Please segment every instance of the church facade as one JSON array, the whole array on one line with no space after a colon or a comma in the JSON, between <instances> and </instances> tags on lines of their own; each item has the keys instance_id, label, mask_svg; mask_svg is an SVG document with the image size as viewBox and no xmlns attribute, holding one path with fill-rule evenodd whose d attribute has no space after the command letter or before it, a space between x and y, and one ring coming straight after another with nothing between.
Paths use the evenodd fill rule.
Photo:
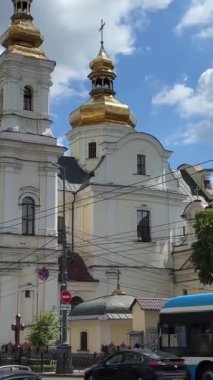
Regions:
<instances>
[{"instance_id":1,"label":"church facade","mask_svg":"<svg viewBox=\"0 0 213 380\"><path fill-rule=\"evenodd\" d=\"M40 31L34 26L31 11L32 0L12 0L14 7L11 24L0 39L0 43L5 49L0 58L0 173L1 177L0 192L0 305L1 319L0 346L14 339L11 325L15 320L16 314L21 313L23 322L27 325L32 324L36 315L43 310L60 310L60 270L62 211L65 196L68 278L68 287L73 295L73 305L96 298L111 295L118 283L126 294L138 298L166 298L183 291L184 281L176 287L174 279L174 270L178 270L178 262L172 253L184 240L187 233L188 223L183 214L189 202L190 189L181 185L182 174L171 170L169 163L171 152L165 149L157 138L147 133L137 131L135 117L130 108L117 99L114 84L116 77L113 62L107 54L102 40L98 55L92 60L88 77L91 84L89 100L70 113L71 130L66 134L70 144L69 156L64 156L65 148L59 146L52 133L49 109L49 94L55 62L49 60L41 47L42 39ZM59 171L61 167L65 168L65 179ZM189 286L189 293L194 291Z\"/></svg>"},{"instance_id":2,"label":"church facade","mask_svg":"<svg viewBox=\"0 0 213 380\"><path fill-rule=\"evenodd\" d=\"M84 300L112 293L115 288L118 272L120 277L122 288L126 293L140 297L170 297L173 293L173 265L171 253L174 244L178 244L181 240L186 222L181 216L187 201L187 194L180 188L179 177L175 176L169 165L169 158L172 152L166 150L154 136L136 130L136 119L128 106L122 103L116 98L114 81L116 77L113 62L107 54L102 40L100 50L96 58L92 60L88 77L91 83L90 99L70 114L71 131L67 133L67 137L70 142L71 154L76 163L85 171L85 176L82 180L81 185L69 195L72 206L67 217L68 235L72 240L71 251L79 254L83 258L90 273L97 282L92 284L92 288L79 277L74 281L70 275L70 288L76 298Z\"/></svg>"}]
</instances>

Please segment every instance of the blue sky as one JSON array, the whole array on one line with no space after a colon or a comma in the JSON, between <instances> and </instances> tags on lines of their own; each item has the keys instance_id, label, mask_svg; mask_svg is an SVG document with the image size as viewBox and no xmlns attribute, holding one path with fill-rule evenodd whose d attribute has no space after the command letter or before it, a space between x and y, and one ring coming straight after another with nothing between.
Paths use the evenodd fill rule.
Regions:
<instances>
[{"instance_id":1,"label":"blue sky","mask_svg":"<svg viewBox=\"0 0 213 380\"><path fill-rule=\"evenodd\" d=\"M182 163L199 163L213 158L213 52L212 48L213 32L213 0L59 0L42 0L34 0L32 10L35 25L40 28L45 37L44 49L48 57L56 61L57 65L53 79L54 83L51 99L51 108L54 124L53 131L60 141L66 142L63 136L70 128L68 121L69 113L87 99L90 88L90 84L86 77L89 72L88 63L98 54L100 37L98 29L102 17L105 21L105 50L115 60L117 77L115 84L118 99L130 105L137 118L137 130L147 132L157 137L167 149L174 151L170 161L173 169ZM4 31L8 25L13 8L12 1L1 0L0 11L0 32Z\"/></svg>"}]
</instances>

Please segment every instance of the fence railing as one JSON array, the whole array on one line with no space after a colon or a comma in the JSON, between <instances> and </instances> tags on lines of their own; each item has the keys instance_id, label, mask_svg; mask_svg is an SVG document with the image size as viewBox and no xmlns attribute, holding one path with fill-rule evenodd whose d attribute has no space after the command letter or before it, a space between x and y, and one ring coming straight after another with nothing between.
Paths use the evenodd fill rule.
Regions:
<instances>
[{"instance_id":1,"label":"fence railing","mask_svg":"<svg viewBox=\"0 0 213 380\"><path fill-rule=\"evenodd\" d=\"M59 355L57 351L52 352L26 353L0 353L0 366L4 365L8 365L15 364L29 366L33 371L41 373L48 372L55 372L56 370L57 360L59 359ZM105 355L101 353L100 354L78 353L74 353L71 355L72 361L72 365L73 369L77 369L82 370L87 368L100 361Z\"/></svg>"}]
</instances>

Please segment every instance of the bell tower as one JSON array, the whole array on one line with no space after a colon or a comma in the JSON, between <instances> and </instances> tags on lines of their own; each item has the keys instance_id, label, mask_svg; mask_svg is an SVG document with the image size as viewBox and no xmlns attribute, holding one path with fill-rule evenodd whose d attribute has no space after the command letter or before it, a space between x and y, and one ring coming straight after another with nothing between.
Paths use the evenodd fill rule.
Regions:
<instances>
[{"instance_id":1,"label":"bell tower","mask_svg":"<svg viewBox=\"0 0 213 380\"><path fill-rule=\"evenodd\" d=\"M58 283L54 271L58 266L57 258L58 254L57 221L58 192L57 181L58 170L57 166L58 158L63 155L65 149L57 144L57 140L53 137L49 112L49 92L52 84L51 76L55 63L48 59L41 47L43 40L40 30L34 26L31 12L32 0L10 0L9 4L13 6L13 13L10 26L0 38L0 43L5 49L0 56L0 208L0 252L1 260L6 262L4 274L0 279L0 294L11 294L9 303L4 297L0 297L0 309L4 311L2 317L5 321L0 333L0 345L11 340L11 329L8 321L12 320L19 309L26 324L32 324L34 316L42 310L49 310L53 307L57 309L58 305ZM41 261L48 271L52 283L45 281L40 284L37 272L41 269ZM14 264L14 257L20 265ZM30 261L29 266L26 260Z\"/></svg>"},{"instance_id":2,"label":"bell tower","mask_svg":"<svg viewBox=\"0 0 213 380\"><path fill-rule=\"evenodd\" d=\"M99 53L89 64L90 72L88 75L91 85L90 97L89 100L70 113L69 120L72 130L67 133L67 137L71 144L72 154L83 168L90 171L94 169L105 152L103 147L105 142L115 142L125 135L133 131L136 124L136 119L129 106L121 102L115 97L116 93L114 87L114 82L116 78L113 62L106 52L104 47L103 34L102 32ZM100 30L103 30L103 23Z\"/></svg>"},{"instance_id":3,"label":"bell tower","mask_svg":"<svg viewBox=\"0 0 213 380\"><path fill-rule=\"evenodd\" d=\"M51 129L51 123L49 115L49 91L52 84L51 79L51 74L56 64L52 61L48 60L44 52L41 48L43 38L39 29L33 25L33 18L31 14L31 10L32 0L12 0L14 8L13 14L11 18L11 24L5 32L0 38L0 43L5 49L0 58L0 131L15 131L21 133L28 133L38 135L52 136Z\"/></svg>"}]
</instances>

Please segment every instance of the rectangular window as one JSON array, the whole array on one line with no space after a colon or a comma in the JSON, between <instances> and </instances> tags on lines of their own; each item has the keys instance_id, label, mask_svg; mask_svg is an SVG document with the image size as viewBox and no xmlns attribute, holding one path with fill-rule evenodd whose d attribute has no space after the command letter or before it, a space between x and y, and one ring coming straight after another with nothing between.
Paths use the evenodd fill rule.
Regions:
<instances>
[{"instance_id":1,"label":"rectangular window","mask_svg":"<svg viewBox=\"0 0 213 380\"><path fill-rule=\"evenodd\" d=\"M146 156L141 154L138 154L137 157L137 174L140 175L145 175L146 173Z\"/></svg>"},{"instance_id":2,"label":"rectangular window","mask_svg":"<svg viewBox=\"0 0 213 380\"><path fill-rule=\"evenodd\" d=\"M31 297L30 290L26 290L25 293L25 298L30 298Z\"/></svg>"},{"instance_id":3,"label":"rectangular window","mask_svg":"<svg viewBox=\"0 0 213 380\"><path fill-rule=\"evenodd\" d=\"M2 117L3 107L3 89L0 89L0 119Z\"/></svg>"},{"instance_id":4,"label":"rectangular window","mask_svg":"<svg viewBox=\"0 0 213 380\"><path fill-rule=\"evenodd\" d=\"M64 217L60 216L58 218L58 243L61 244L62 244L63 240L63 218Z\"/></svg>"},{"instance_id":5,"label":"rectangular window","mask_svg":"<svg viewBox=\"0 0 213 380\"><path fill-rule=\"evenodd\" d=\"M144 210L138 210L137 213L137 233L138 241L145 242L149 242L151 241L150 228L150 211Z\"/></svg>"},{"instance_id":6,"label":"rectangular window","mask_svg":"<svg viewBox=\"0 0 213 380\"><path fill-rule=\"evenodd\" d=\"M96 158L96 142L92 142L88 144L88 157L91 158Z\"/></svg>"},{"instance_id":7,"label":"rectangular window","mask_svg":"<svg viewBox=\"0 0 213 380\"><path fill-rule=\"evenodd\" d=\"M87 351L88 349L88 335L86 331L82 331L80 334L80 350L83 351Z\"/></svg>"}]
</instances>

